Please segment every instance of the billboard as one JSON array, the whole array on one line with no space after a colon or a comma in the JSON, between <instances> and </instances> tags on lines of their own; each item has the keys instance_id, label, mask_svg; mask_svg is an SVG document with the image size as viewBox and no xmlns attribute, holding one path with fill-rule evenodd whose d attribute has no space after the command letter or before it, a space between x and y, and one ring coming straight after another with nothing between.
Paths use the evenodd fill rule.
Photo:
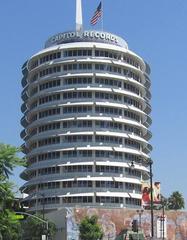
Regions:
<instances>
[{"instance_id":1,"label":"billboard","mask_svg":"<svg viewBox=\"0 0 187 240\"><path fill-rule=\"evenodd\" d=\"M151 201L151 190L150 183L146 182L145 181L142 185L142 206L149 206ZM161 201L160 186L160 182L154 182L153 187L152 185L153 193L153 203L155 204L159 204Z\"/></svg>"}]
</instances>

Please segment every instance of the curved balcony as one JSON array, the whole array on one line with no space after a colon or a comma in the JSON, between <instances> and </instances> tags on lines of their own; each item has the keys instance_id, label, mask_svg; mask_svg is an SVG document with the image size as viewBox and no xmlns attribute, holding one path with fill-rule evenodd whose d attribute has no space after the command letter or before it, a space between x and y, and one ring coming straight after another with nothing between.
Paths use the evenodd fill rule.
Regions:
<instances>
[{"instance_id":1,"label":"curved balcony","mask_svg":"<svg viewBox=\"0 0 187 240\"><path fill-rule=\"evenodd\" d=\"M20 134L20 136L23 140L27 135L26 130L24 129L23 129Z\"/></svg>"},{"instance_id":2,"label":"curved balcony","mask_svg":"<svg viewBox=\"0 0 187 240\"><path fill-rule=\"evenodd\" d=\"M21 178L26 181L30 180L29 179L29 176L27 172L28 171L24 171L20 173L20 178Z\"/></svg>"},{"instance_id":3,"label":"curved balcony","mask_svg":"<svg viewBox=\"0 0 187 240\"><path fill-rule=\"evenodd\" d=\"M25 129L29 124L29 123L24 115L21 120L21 124Z\"/></svg>"},{"instance_id":4,"label":"curved balcony","mask_svg":"<svg viewBox=\"0 0 187 240\"><path fill-rule=\"evenodd\" d=\"M27 112L27 108L26 103L23 103L21 106L21 110L23 114L26 110Z\"/></svg>"},{"instance_id":5,"label":"curved balcony","mask_svg":"<svg viewBox=\"0 0 187 240\"><path fill-rule=\"evenodd\" d=\"M28 87L26 87L21 94L21 97L23 101L27 101L28 99L28 92L27 94Z\"/></svg>"},{"instance_id":6,"label":"curved balcony","mask_svg":"<svg viewBox=\"0 0 187 240\"><path fill-rule=\"evenodd\" d=\"M22 80L21 81L22 87L24 88L27 84L27 76L23 76Z\"/></svg>"},{"instance_id":7,"label":"curved balcony","mask_svg":"<svg viewBox=\"0 0 187 240\"><path fill-rule=\"evenodd\" d=\"M24 154L28 154L29 152L29 150L24 143L23 145L22 143L21 148L21 149Z\"/></svg>"}]
</instances>

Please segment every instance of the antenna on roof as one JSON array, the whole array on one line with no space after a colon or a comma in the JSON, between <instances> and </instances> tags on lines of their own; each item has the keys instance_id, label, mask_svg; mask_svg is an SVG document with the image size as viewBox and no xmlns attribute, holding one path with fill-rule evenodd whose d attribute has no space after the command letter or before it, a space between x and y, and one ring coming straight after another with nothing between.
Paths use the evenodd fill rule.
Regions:
<instances>
[{"instance_id":1,"label":"antenna on roof","mask_svg":"<svg viewBox=\"0 0 187 240\"><path fill-rule=\"evenodd\" d=\"M82 31L83 29L82 13L82 1L80 0L76 0L76 31Z\"/></svg>"}]
</instances>

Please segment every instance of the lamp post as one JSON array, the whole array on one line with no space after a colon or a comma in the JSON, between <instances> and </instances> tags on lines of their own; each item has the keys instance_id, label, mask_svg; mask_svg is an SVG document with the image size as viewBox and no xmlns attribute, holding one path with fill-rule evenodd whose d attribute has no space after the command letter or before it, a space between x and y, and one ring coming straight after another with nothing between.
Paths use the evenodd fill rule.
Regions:
<instances>
[{"instance_id":1,"label":"lamp post","mask_svg":"<svg viewBox=\"0 0 187 240\"><path fill-rule=\"evenodd\" d=\"M42 197L41 201L42 205L42 215L43 221L44 219L45 215L44 217L45 207L45 195L46 194L42 193L37 192L36 194L37 196L41 196Z\"/></svg>"},{"instance_id":2,"label":"lamp post","mask_svg":"<svg viewBox=\"0 0 187 240\"><path fill-rule=\"evenodd\" d=\"M162 223L162 239L164 240L165 238L165 200L163 196L162 196L161 200L162 212L162 219L161 217Z\"/></svg>"},{"instance_id":3,"label":"lamp post","mask_svg":"<svg viewBox=\"0 0 187 240\"><path fill-rule=\"evenodd\" d=\"M141 217L144 211L143 209L139 210L138 208L137 212L139 216L139 228L141 231Z\"/></svg>"},{"instance_id":4,"label":"lamp post","mask_svg":"<svg viewBox=\"0 0 187 240\"><path fill-rule=\"evenodd\" d=\"M149 163L150 173L150 198L151 196L150 202L151 218L151 236L153 239L154 235L154 220L153 205L153 185L152 180L153 176L152 171L152 167L153 161L150 159L148 163Z\"/></svg>"},{"instance_id":5,"label":"lamp post","mask_svg":"<svg viewBox=\"0 0 187 240\"><path fill-rule=\"evenodd\" d=\"M43 222L44 224L45 219L44 221L45 218L45 214L44 216L45 212L45 194L43 193L36 192L38 193L36 194L42 196L42 216ZM43 231L44 231L44 227L45 229L44 225L43 223Z\"/></svg>"},{"instance_id":6,"label":"lamp post","mask_svg":"<svg viewBox=\"0 0 187 240\"><path fill-rule=\"evenodd\" d=\"M150 158L147 163L148 163L149 167L150 177L150 198L151 196L150 202L151 218L151 238L155 237L154 236L154 220L153 205L153 182L152 178L153 180L152 166L153 162ZM135 166L133 161L132 160L130 167L133 169Z\"/></svg>"}]
</instances>

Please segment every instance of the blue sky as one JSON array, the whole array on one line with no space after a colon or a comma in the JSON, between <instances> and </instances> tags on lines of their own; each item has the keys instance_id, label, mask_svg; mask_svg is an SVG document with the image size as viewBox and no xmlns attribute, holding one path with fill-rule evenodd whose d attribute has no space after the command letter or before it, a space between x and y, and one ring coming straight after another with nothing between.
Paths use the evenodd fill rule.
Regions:
<instances>
[{"instance_id":1,"label":"blue sky","mask_svg":"<svg viewBox=\"0 0 187 240\"><path fill-rule=\"evenodd\" d=\"M187 17L187 0L141 0L104 0L104 30L118 34L128 42L129 48L144 58L150 65L152 70L151 77L152 85L151 89L152 93L152 115L153 123L151 128L153 135L151 142L153 146L153 151L151 155L154 162L154 179L162 182L162 192L165 196L169 196L172 192L177 190L181 192L187 202L186 172L187 166L187 143L186 139L187 131L187 76L186 72L187 68L187 33L186 29ZM0 14L0 24L1 34L0 38L1 56L1 83L0 106L1 111L0 124L0 142L7 143L18 146L22 144L19 134L21 130L20 121L22 115L20 110L21 100L20 96L21 92L21 66L25 60L41 49L48 37L56 33L75 29L75 0L55 0L51 1L47 0L35 0L29 1L21 0L13 1L11 0L1 1ZM89 24L90 19L100 0L82 0L84 10L83 14L84 20L84 28L87 29L91 28ZM17 169L13 178L14 182L19 186L22 182L19 178L18 174L21 169ZM96 28L100 29L102 25L98 24Z\"/></svg>"}]
</instances>

